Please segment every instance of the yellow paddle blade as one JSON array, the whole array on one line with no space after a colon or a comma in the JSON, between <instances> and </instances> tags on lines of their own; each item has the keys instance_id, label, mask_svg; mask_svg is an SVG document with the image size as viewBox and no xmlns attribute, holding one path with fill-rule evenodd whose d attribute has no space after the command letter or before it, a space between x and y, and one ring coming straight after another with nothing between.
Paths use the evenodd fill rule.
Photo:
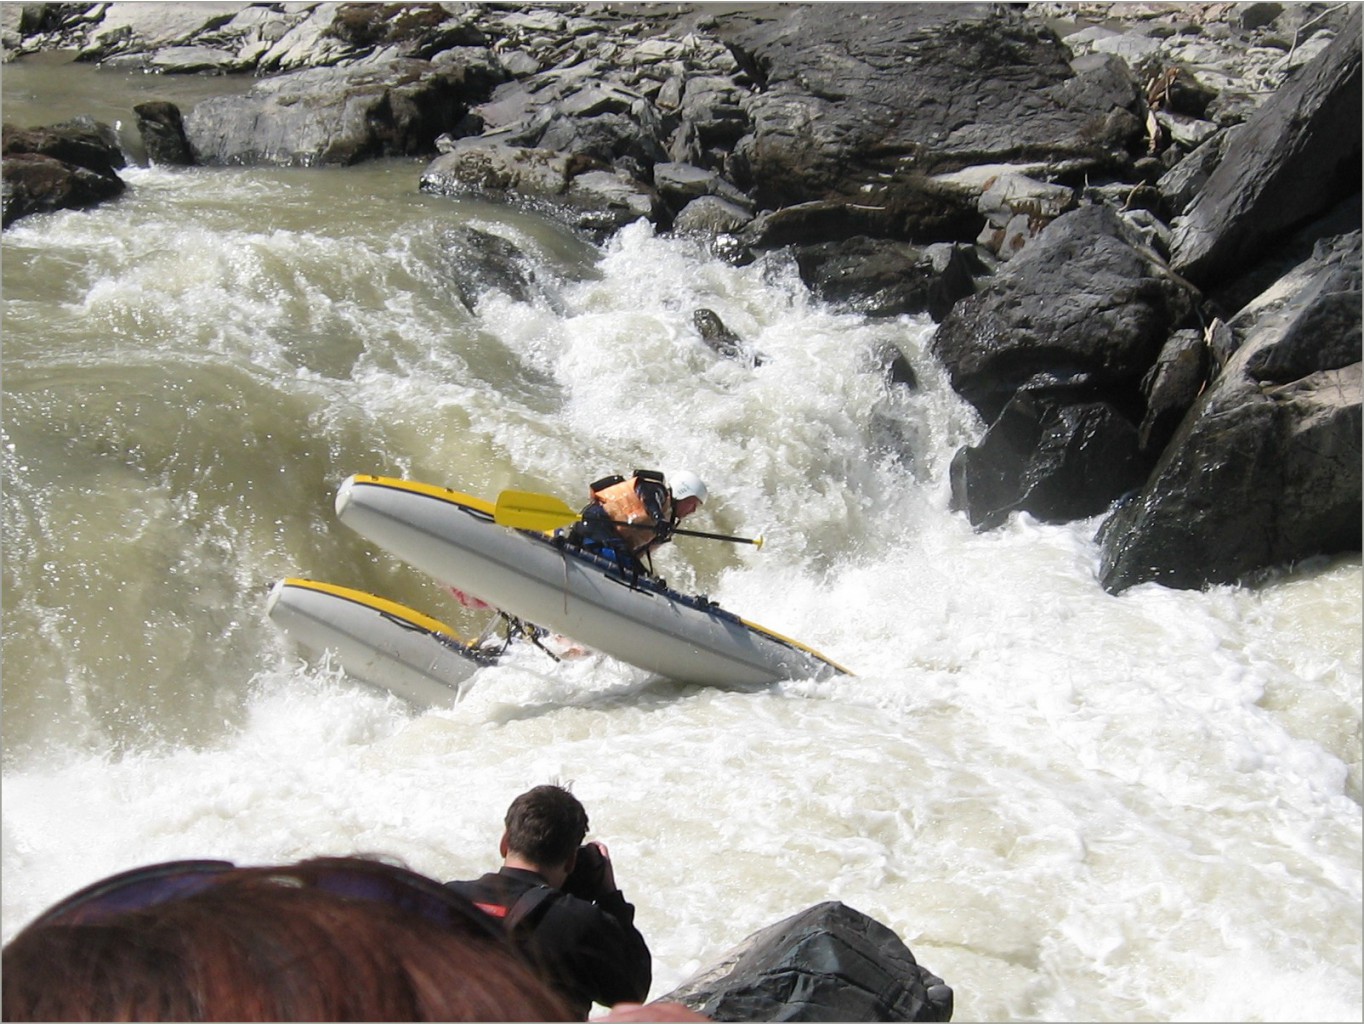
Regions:
<instances>
[{"instance_id":1,"label":"yellow paddle blade","mask_svg":"<svg viewBox=\"0 0 1364 1024\"><path fill-rule=\"evenodd\" d=\"M540 531L550 531L573 523L581 519L579 513L564 502L552 496L531 492L508 490L499 493L494 510L494 523L517 529Z\"/></svg>"}]
</instances>

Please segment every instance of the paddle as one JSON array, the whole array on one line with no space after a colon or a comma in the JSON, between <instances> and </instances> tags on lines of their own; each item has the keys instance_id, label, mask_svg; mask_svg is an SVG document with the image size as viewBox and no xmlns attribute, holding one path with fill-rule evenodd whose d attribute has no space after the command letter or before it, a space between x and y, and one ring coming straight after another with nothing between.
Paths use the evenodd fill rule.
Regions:
<instances>
[{"instance_id":1,"label":"paddle","mask_svg":"<svg viewBox=\"0 0 1364 1024\"><path fill-rule=\"evenodd\" d=\"M494 521L499 525L528 530L547 531L572 524L582 518L578 512L560 500L551 496L532 492L508 490L499 493L494 512ZM760 549L764 542L764 537L748 538L675 528L671 532L675 534L754 545ZM633 524L608 521L618 525L635 526L642 529L648 528Z\"/></svg>"}]
</instances>

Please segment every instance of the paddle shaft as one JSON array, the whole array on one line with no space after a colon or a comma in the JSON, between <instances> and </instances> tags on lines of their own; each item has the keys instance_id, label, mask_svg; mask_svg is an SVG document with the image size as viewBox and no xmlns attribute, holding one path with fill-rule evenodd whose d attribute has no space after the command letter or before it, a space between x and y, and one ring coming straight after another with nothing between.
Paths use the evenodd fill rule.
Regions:
<instances>
[{"instance_id":1,"label":"paddle shaft","mask_svg":"<svg viewBox=\"0 0 1364 1024\"><path fill-rule=\"evenodd\" d=\"M520 491L505 491L499 496L494 513L495 521L502 525L525 529L553 529L579 521L584 517L560 500L547 495ZM763 537L748 538L677 528L670 531L675 534L754 545L761 549ZM662 533L667 527L602 519L596 521L606 524Z\"/></svg>"},{"instance_id":2,"label":"paddle shaft","mask_svg":"<svg viewBox=\"0 0 1364 1024\"><path fill-rule=\"evenodd\" d=\"M680 528L672 528L656 525L650 526L613 520L596 520L599 522L636 529L651 530L656 533L668 532L672 534L691 536L740 543L752 544L759 547L763 544L763 537L749 538L711 533Z\"/></svg>"}]
</instances>

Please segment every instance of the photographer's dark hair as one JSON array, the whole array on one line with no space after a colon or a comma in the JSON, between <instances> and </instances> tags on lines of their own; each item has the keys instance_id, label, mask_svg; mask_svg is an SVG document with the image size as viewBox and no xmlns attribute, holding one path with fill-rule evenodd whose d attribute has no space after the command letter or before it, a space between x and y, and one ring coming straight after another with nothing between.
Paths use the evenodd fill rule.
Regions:
<instances>
[{"instance_id":1,"label":"photographer's dark hair","mask_svg":"<svg viewBox=\"0 0 1364 1024\"><path fill-rule=\"evenodd\" d=\"M556 865L565 863L581 843L588 829L588 816L582 804L565 788L555 785L540 785L518 796L509 807L505 820L509 848L537 864Z\"/></svg>"}]
</instances>

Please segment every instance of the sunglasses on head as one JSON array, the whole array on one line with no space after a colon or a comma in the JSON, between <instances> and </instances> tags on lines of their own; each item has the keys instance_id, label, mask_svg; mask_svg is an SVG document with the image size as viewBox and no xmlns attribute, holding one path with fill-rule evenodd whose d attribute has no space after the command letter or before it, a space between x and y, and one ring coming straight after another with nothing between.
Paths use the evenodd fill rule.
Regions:
<instances>
[{"instance_id":1,"label":"sunglasses on head","mask_svg":"<svg viewBox=\"0 0 1364 1024\"><path fill-rule=\"evenodd\" d=\"M39 916L28 927L96 924L122 913L139 911L199 894L234 878L251 875L293 888L313 888L348 898L373 901L417 915L445 929L501 940L505 939L499 926L471 903L444 886L416 872L384 862L352 859L319 858L284 867L241 868L225 860L183 860L142 867L117 874L79 890Z\"/></svg>"}]
</instances>

